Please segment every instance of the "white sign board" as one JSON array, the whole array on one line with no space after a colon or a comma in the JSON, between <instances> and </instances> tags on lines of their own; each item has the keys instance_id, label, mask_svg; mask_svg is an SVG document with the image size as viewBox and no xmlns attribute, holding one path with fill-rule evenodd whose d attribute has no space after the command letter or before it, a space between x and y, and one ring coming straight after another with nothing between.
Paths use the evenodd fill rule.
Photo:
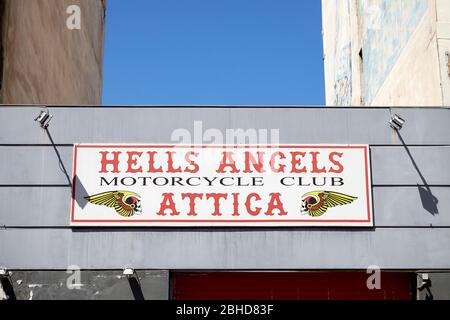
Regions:
<instances>
[{"instance_id":1,"label":"white sign board","mask_svg":"<svg viewBox=\"0 0 450 320\"><path fill-rule=\"evenodd\" d=\"M369 153L368 145L283 145L261 146L232 145L222 146L212 145L194 146L172 145L98 145L80 144L74 146L73 186L71 226L112 226L187 227L210 226L283 227L333 226L354 227L373 227Z\"/></svg>"}]
</instances>

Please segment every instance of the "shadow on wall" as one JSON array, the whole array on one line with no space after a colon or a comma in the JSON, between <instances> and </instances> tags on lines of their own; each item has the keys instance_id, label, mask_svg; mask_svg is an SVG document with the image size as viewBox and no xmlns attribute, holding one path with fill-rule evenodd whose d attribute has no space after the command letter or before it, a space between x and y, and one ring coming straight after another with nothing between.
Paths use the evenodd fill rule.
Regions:
<instances>
[{"instance_id":1,"label":"shadow on wall","mask_svg":"<svg viewBox=\"0 0 450 320\"><path fill-rule=\"evenodd\" d=\"M145 300L144 294L143 294L141 286L139 282L138 277L136 274L135 277L132 277L128 278L128 283L129 281L130 286L134 299L138 301L142 301Z\"/></svg>"},{"instance_id":2,"label":"shadow on wall","mask_svg":"<svg viewBox=\"0 0 450 320\"><path fill-rule=\"evenodd\" d=\"M86 195L87 197L88 193L86 189L85 189L82 183L79 179L78 176L75 176L75 184L77 187L77 191L75 194L75 200L79 206L83 209L87 204L88 202L84 197L83 195Z\"/></svg>"},{"instance_id":3,"label":"shadow on wall","mask_svg":"<svg viewBox=\"0 0 450 320\"><path fill-rule=\"evenodd\" d=\"M0 290L2 288L7 300L16 300L16 296L14 292L12 284L9 277L2 277L0 280L1 287Z\"/></svg>"},{"instance_id":4,"label":"shadow on wall","mask_svg":"<svg viewBox=\"0 0 450 320\"><path fill-rule=\"evenodd\" d=\"M438 215L439 213L437 203L438 205L439 201L432 193L430 188L428 186L428 188L418 185L418 189L419 193L422 203L423 208L433 215Z\"/></svg>"},{"instance_id":5,"label":"shadow on wall","mask_svg":"<svg viewBox=\"0 0 450 320\"><path fill-rule=\"evenodd\" d=\"M58 159L59 166L61 170L65 176L67 180L69 185L73 191L74 186L68 173L61 156L54 141L50 132L48 128L45 130L50 141L52 145L56 155ZM77 186L78 190L77 194L86 195L88 194L83 185L77 176L76 176L74 181ZM75 197L75 200L80 207L83 208L86 206L87 202L83 195L78 197Z\"/></svg>"},{"instance_id":6,"label":"shadow on wall","mask_svg":"<svg viewBox=\"0 0 450 320\"><path fill-rule=\"evenodd\" d=\"M68 182L68 186L69 184L72 189L72 183L69 175L62 160L61 156L52 137L48 128L45 129L45 130L48 137L54 149L58 159L59 165L61 170L64 174Z\"/></svg>"},{"instance_id":7,"label":"shadow on wall","mask_svg":"<svg viewBox=\"0 0 450 320\"><path fill-rule=\"evenodd\" d=\"M66 270L28 271L21 270L12 272L9 282L9 288L4 289L10 299L25 300L166 300L169 294L169 276L168 271L150 271L144 270L137 272L131 277L124 276L122 270L100 270L96 271L88 270L80 270L78 280L72 277L73 273L67 272Z\"/></svg>"},{"instance_id":8,"label":"shadow on wall","mask_svg":"<svg viewBox=\"0 0 450 320\"><path fill-rule=\"evenodd\" d=\"M417 185L422 204L423 208L427 211L434 216L439 214L438 206L439 200L434 196L430 187L420 170L410 151L403 138L398 130L396 130L398 136L410 159L415 169L419 175L424 185Z\"/></svg>"}]
</instances>

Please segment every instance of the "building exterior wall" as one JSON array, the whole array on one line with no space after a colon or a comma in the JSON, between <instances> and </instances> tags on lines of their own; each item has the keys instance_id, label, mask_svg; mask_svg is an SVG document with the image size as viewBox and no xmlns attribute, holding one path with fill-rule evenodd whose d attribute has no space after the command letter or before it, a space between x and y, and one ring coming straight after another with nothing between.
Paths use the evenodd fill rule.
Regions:
<instances>
[{"instance_id":1,"label":"building exterior wall","mask_svg":"<svg viewBox=\"0 0 450 320\"><path fill-rule=\"evenodd\" d=\"M445 108L368 109L306 108L177 108L95 108L57 107L50 109L55 118L46 132L32 121L40 108L11 107L0 109L0 119L7 119L0 128L0 201L12 205L0 211L0 266L9 269L15 297L19 299L167 299L170 295L169 270L273 270L356 270L363 271L374 264L384 270L431 272L434 298L448 298L448 273L436 273L450 269L450 252L446 245L450 239L450 172L447 161L450 157L450 110ZM281 144L369 144L372 167L372 189L375 226L370 228L71 228L69 224L73 147L74 143L173 143L171 136L175 129L185 128L192 132L195 121L201 121L204 129L212 128L224 133L226 129L279 129ZM390 33L359 32L363 23L359 18L366 10L360 5L391 5L387 2L349 0L324 2L324 9L337 33L325 32L327 92L327 100L337 105L368 104L412 105L416 101L428 105L442 106L446 90L436 92L436 78L445 86L446 77L444 60L447 37L447 15L437 9L438 24L433 24L432 2L414 1L415 5L399 12L396 8L380 16L383 26L392 29L407 26L393 43L386 43ZM34 42L38 55L27 47L31 43L10 34L26 27L7 23L4 31L12 40L5 48L3 97L12 103L34 103L97 104L101 93L101 57L96 54L103 47L97 42L70 55L65 46L49 48ZM81 287L71 290L65 285L69 275L64 271L72 266L81 268ZM409 121L399 135L387 125L392 113L399 113ZM12 61L8 51L21 46L20 59L32 59L39 68L27 74L26 69L34 66ZM6 3L5 12L16 17L28 12L22 0ZM121 272L124 267L135 267L140 285L138 290ZM413 63L411 53L422 54L425 63ZM80 35L82 43L103 32L92 27L100 33ZM83 59L97 63L93 69L81 64ZM8 295L2 278L0 300ZM417 78L404 76L408 68L413 68ZM69 60L59 60L61 50L70 56ZM418 299L428 299L427 292L418 292ZM426 49L420 40L428 37L430 41ZM449 6L438 0L435 8ZM42 87L42 73L49 83ZM58 80L71 84L62 88ZM43 60L49 54L54 62ZM440 61L441 67L430 71ZM340 19L347 13L348 19Z\"/></svg>"},{"instance_id":2,"label":"building exterior wall","mask_svg":"<svg viewBox=\"0 0 450 320\"><path fill-rule=\"evenodd\" d=\"M69 271L49 270L51 271L12 271L10 275L10 280L13 284L13 290L14 298L18 300L144 300L167 300L169 297L169 272L164 270L158 271L136 271L136 275L131 279L138 279L138 286L134 285L122 274L122 270L104 270L100 271L82 270L80 273L80 282L72 281L70 277L73 273Z\"/></svg>"},{"instance_id":3,"label":"building exterior wall","mask_svg":"<svg viewBox=\"0 0 450 320\"><path fill-rule=\"evenodd\" d=\"M0 108L0 118L8 119L0 129L0 203L14 203L14 209L1 211L0 224L0 264L11 269L64 269L71 265L77 265L82 269L120 269L129 264L138 269L364 269L373 264L385 269L450 269L450 251L443 244L450 240L450 217L446 213L450 208L450 171L447 161L450 157L449 109L410 109L394 110L409 120L402 133L407 149L387 123L391 113L391 109L334 109L284 108L255 110L242 108L55 108L50 111L54 116L49 131L50 136L33 121L40 108ZM202 120L204 129L215 128L225 132L226 128L280 129L280 143L285 144L370 144L375 225L375 229L290 229L282 228L260 229L225 228L178 229L132 228L117 230L97 228L73 228L69 226L72 163L73 143L171 143L171 133L178 128L192 129L195 120ZM126 119L130 125L117 126L117 119ZM302 126L298 126L299 119L308 119Z\"/></svg>"},{"instance_id":4,"label":"building exterior wall","mask_svg":"<svg viewBox=\"0 0 450 320\"><path fill-rule=\"evenodd\" d=\"M442 93L444 105L449 106L450 104L450 2L443 0L437 0L437 38L439 54L440 66L440 74L442 87L443 91Z\"/></svg>"},{"instance_id":5,"label":"building exterior wall","mask_svg":"<svg viewBox=\"0 0 450 320\"><path fill-rule=\"evenodd\" d=\"M80 297L83 293L93 298L106 296L130 298L130 288L117 270L132 266L141 275L149 270L366 270L367 266L377 265L383 270L396 270L410 272L416 270L450 270L450 252L445 244L450 241L450 170L448 166L450 155L450 110L445 108L414 108L400 109L378 108L357 109L335 108L236 108L145 108L119 107L83 108L56 107L49 110L54 116L47 133L32 120L41 109L37 107L9 107L0 109L0 119L7 119L0 128L0 201L11 205L0 212L0 266L11 270L14 289L21 298L29 297L32 290L35 297ZM225 129L279 129L280 144L369 144L372 167L372 186L375 227L358 229L346 228L84 228L70 228L71 183L73 143L173 143L171 136L175 129L184 128L193 133L195 121L202 121L203 130L216 129L225 134ZM83 270L82 281L86 286L80 291L62 293L58 287L65 275L63 271L74 264ZM408 119L400 137L387 125L393 111ZM165 291L159 286L153 297L160 297ZM104 270L105 279L93 270ZM153 293L144 288L145 297ZM117 125L117 119L124 121L124 125ZM299 126L299 119L308 119ZM115 276L119 284L113 284Z\"/></svg>"},{"instance_id":6,"label":"building exterior wall","mask_svg":"<svg viewBox=\"0 0 450 320\"><path fill-rule=\"evenodd\" d=\"M103 44L105 21L105 0L91 0L87 1L79 0L1 0L2 10L2 60L0 102L4 104L40 104L95 105L101 103L102 81ZM67 28L66 22L70 15L66 11L70 5L78 5L81 10L81 29L71 30Z\"/></svg>"},{"instance_id":7,"label":"building exterior wall","mask_svg":"<svg viewBox=\"0 0 450 320\"><path fill-rule=\"evenodd\" d=\"M440 106L445 105L444 97L449 90L440 83L449 80L443 52L439 48L445 45L440 39L436 29L445 29L445 23L439 23L438 19L445 20L445 13L447 4L434 0L323 0L323 24L324 34L326 97L328 105L346 106L353 105L378 106ZM344 80L346 83L347 90L342 90ZM444 71L445 77L441 76Z\"/></svg>"},{"instance_id":8,"label":"building exterior wall","mask_svg":"<svg viewBox=\"0 0 450 320\"><path fill-rule=\"evenodd\" d=\"M326 98L327 103L331 105L352 105L353 99L357 93L353 84L358 81L358 77L354 72L355 68L353 55L355 44L358 40L355 36L354 27L358 22L354 4L351 0L336 1L332 0L330 1L322 1L323 13L323 29L324 47Z\"/></svg>"}]
</instances>

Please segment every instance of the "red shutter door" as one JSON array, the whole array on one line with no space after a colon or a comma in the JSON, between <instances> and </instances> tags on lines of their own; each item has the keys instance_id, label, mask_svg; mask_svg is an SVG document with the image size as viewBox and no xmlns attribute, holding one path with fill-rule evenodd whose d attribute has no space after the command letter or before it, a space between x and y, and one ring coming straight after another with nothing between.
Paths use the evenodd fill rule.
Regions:
<instances>
[{"instance_id":1,"label":"red shutter door","mask_svg":"<svg viewBox=\"0 0 450 320\"><path fill-rule=\"evenodd\" d=\"M408 273L381 273L381 290L368 290L366 283L369 276L363 272L284 272L226 272L196 273L172 273L172 298L178 300L317 300L413 300L412 289L412 275Z\"/></svg>"}]
</instances>

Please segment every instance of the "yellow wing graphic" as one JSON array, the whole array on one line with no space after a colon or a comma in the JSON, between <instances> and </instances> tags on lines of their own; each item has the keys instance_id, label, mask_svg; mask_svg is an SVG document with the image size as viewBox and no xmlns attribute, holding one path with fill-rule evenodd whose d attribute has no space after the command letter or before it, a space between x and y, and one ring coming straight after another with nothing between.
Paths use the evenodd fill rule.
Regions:
<instances>
[{"instance_id":1,"label":"yellow wing graphic","mask_svg":"<svg viewBox=\"0 0 450 320\"><path fill-rule=\"evenodd\" d=\"M116 212L120 215L124 217L130 217L141 213L141 202L139 194L133 192L125 191L110 191L94 195L84 197L87 201L93 204L98 205L114 208Z\"/></svg>"},{"instance_id":2,"label":"yellow wing graphic","mask_svg":"<svg viewBox=\"0 0 450 320\"><path fill-rule=\"evenodd\" d=\"M302 213L306 213L313 217L318 217L323 215L330 208L338 206L351 204L358 198L352 196L340 193L327 191L315 191L304 194L302 198Z\"/></svg>"}]
</instances>

